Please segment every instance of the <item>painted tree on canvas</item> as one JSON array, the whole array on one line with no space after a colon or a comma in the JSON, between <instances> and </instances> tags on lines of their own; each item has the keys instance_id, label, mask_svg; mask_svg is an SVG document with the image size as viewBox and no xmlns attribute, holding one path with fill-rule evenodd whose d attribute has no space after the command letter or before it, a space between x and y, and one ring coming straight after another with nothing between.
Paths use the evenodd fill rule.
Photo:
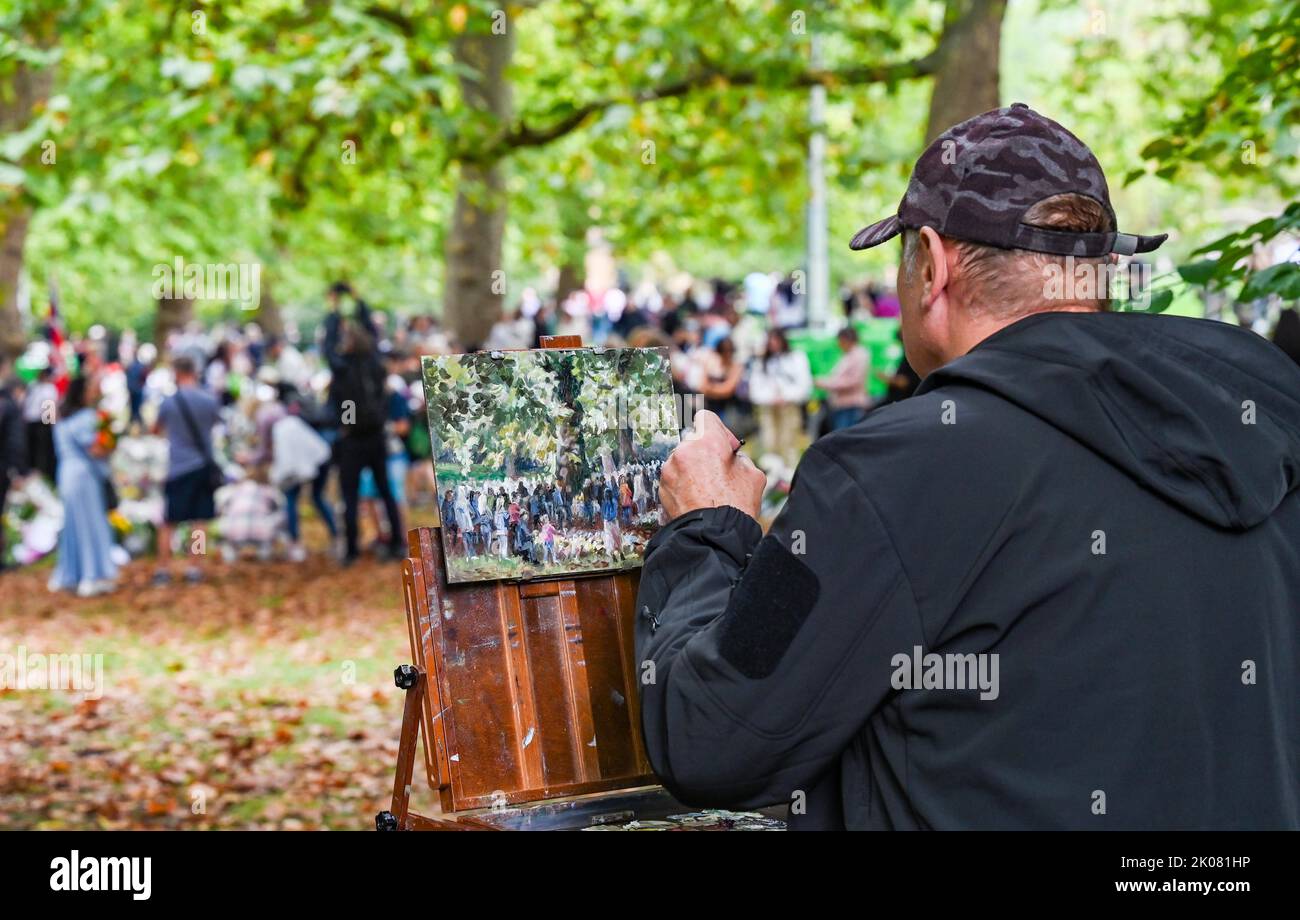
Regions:
<instances>
[{"instance_id":1,"label":"painted tree on canvas","mask_svg":"<svg viewBox=\"0 0 1300 920\"><path fill-rule=\"evenodd\" d=\"M677 442L679 431L666 352L662 349L558 350L499 352L425 358L423 369L438 490L452 493L451 505L442 507L444 547L451 581L534 577L639 565L641 551L660 524L657 491L658 465Z\"/></svg>"},{"instance_id":2,"label":"painted tree on canvas","mask_svg":"<svg viewBox=\"0 0 1300 920\"><path fill-rule=\"evenodd\" d=\"M568 410L557 415L556 477L575 489L594 472L608 472L633 460L635 446L651 448L656 434L674 435L678 429L668 379L667 356L660 350L624 349L606 352L580 351L540 352L537 358L549 368L555 379L557 401Z\"/></svg>"},{"instance_id":3,"label":"painted tree on canvas","mask_svg":"<svg viewBox=\"0 0 1300 920\"><path fill-rule=\"evenodd\" d=\"M555 422L570 411L558 401L552 382L545 369L532 360L499 360L486 353L427 360L424 367L429 421L439 456L449 456L463 478L471 478L476 467L502 468L512 478L517 472L520 457L545 458L553 456L557 448Z\"/></svg>"},{"instance_id":4,"label":"painted tree on canvas","mask_svg":"<svg viewBox=\"0 0 1300 920\"><path fill-rule=\"evenodd\" d=\"M636 447L650 448L657 434L674 435L677 427L667 380L667 358L661 351L625 349L605 352L561 350L495 357L486 353L428 360L424 368L430 427L441 459L452 464L462 478L473 478L475 469L489 468L511 478L525 470L576 485L604 463L612 467L630 462Z\"/></svg>"}]
</instances>

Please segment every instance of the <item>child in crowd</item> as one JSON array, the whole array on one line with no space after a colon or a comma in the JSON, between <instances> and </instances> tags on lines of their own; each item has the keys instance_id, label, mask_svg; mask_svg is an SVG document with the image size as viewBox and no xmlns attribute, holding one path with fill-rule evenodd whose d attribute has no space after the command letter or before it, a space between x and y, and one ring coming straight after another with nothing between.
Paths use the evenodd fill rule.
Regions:
<instances>
[{"instance_id":1,"label":"child in crowd","mask_svg":"<svg viewBox=\"0 0 1300 920\"><path fill-rule=\"evenodd\" d=\"M557 529L550 519L548 515L543 515L541 519L541 525L539 533L542 549L542 564L556 564L555 543Z\"/></svg>"},{"instance_id":2,"label":"child in crowd","mask_svg":"<svg viewBox=\"0 0 1300 920\"><path fill-rule=\"evenodd\" d=\"M267 484L267 472L264 466L253 467L248 476L237 483L223 487L217 493L218 527L222 556L228 562L235 561L244 547L252 546L256 549L258 558L265 561L270 558L276 541L284 542L286 538L284 499L281 492Z\"/></svg>"}]
</instances>

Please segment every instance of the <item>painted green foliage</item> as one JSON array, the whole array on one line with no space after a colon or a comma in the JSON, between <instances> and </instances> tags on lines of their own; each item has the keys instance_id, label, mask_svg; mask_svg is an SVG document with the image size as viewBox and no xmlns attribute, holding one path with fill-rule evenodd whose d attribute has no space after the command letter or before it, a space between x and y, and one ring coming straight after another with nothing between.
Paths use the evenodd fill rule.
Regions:
<instances>
[{"instance_id":1,"label":"painted green foliage","mask_svg":"<svg viewBox=\"0 0 1300 920\"><path fill-rule=\"evenodd\" d=\"M465 479L490 470L493 475L510 476L523 471L550 479L563 474L576 481L598 466L602 454L626 463L635 450L670 445L677 432L666 352L661 349L611 349L600 352L588 350L553 350L424 357L423 372L429 425L440 472Z\"/></svg>"},{"instance_id":2,"label":"painted green foliage","mask_svg":"<svg viewBox=\"0 0 1300 920\"><path fill-rule=\"evenodd\" d=\"M521 579L634 566L660 522L657 494L657 466L677 443L678 430L666 349L554 350L499 352L424 358L423 375L439 495L452 494L452 506L440 505L449 580L456 582L491 579ZM515 509L510 520L502 496Z\"/></svg>"}]
</instances>

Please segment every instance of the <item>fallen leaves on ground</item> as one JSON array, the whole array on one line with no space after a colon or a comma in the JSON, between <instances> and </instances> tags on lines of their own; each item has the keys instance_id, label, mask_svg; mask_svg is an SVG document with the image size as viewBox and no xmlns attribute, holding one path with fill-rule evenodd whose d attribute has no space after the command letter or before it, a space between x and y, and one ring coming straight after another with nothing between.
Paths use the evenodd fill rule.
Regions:
<instances>
[{"instance_id":1,"label":"fallen leaves on ground","mask_svg":"<svg viewBox=\"0 0 1300 920\"><path fill-rule=\"evenodd\" d=\"M304 563L203 560L204 582L151 586L152 564L138 560L126 569L117 593L87 600L45 591L46 566L0 574L0 655L103 655L103 690L0 689L0 828L208 828L301 829L373 827L373 813L389 806L403 698L392 682L392 669L409 658L398 565L366 560L347 570L318 553ZM412 807L436 812L433 795L416 783Z\"/></svg>"}]
</instances>

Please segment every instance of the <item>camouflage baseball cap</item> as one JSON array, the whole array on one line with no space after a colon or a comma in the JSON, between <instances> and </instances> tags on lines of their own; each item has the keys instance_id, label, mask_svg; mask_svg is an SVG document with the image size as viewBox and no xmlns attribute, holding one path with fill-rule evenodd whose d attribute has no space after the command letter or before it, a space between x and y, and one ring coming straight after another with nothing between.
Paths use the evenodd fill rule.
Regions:
<instances>
[{"instance_id":1,"label":"camouflage baseball cap","mask_svg":"<svg viewBox=\"0 0 1300 920\"><path fill-rule=\"evenodd\" d=\"M1168 235L1145 236L1116 232L1076 232L1038 228L1022 223L1023 214L1036 203L1056 195L1072 193L1091 197L1103 206L1113 227L1117 226L1103 169L1088 147L1063 126L1019 103L970 118L939 135L917 161L898 212L859 231L849 244L852 250L871 248L897 235L902 229L929 226L945 236L998 247L1080 257L1098 257L1113 253L1124 255L1155 250Z\"/></svg>"}]
</instances>

